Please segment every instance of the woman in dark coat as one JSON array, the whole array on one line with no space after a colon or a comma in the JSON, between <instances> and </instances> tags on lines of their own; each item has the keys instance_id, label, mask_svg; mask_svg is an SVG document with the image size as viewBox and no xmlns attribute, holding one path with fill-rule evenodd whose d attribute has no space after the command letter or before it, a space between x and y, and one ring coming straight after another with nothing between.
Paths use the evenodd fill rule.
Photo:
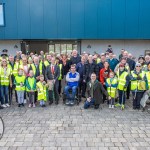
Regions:
<instances>
[{"instance_id":1,"label":"woman in dark coat","mask_svg":"<svg viewBox=\"0 0 150 150\"><path fill-rule=\"evenodd\" d=\"M96 74L94 73L91 74L91 79L89 83L87 85L87 94L88 96L86 101L84 105L85 110L86 109L90 107L92 105L94 105L96 110L97 109L98 109L100 104L104 102L103 101L102 97L104 93L108 98L109 99L111 99L111 96L110 98L107 92L104 88L102 84L97 80L96 79Z\"/></svg>"}]
</instances>

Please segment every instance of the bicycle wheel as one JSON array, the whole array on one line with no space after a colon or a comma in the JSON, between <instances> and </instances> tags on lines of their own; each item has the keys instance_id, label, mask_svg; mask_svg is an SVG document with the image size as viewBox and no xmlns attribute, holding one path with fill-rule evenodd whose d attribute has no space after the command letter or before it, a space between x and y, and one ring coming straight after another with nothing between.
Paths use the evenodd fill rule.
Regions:
<instances>
[{"instance_id":1,"label":"bicycle wheel","mask_svg":"<svg viewBox=\"0 0 150 150\"><path fill-rule=\"evenodd\" d=\"M1 116L0 119L0 141L3 136L4 132L4 122Z\"/></svg>"}]
</instances>

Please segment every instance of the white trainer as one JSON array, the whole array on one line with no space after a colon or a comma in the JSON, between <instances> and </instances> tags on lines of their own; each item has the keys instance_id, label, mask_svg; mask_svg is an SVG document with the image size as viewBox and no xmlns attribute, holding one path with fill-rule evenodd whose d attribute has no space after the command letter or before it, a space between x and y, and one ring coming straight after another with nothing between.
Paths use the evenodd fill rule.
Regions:
<instances>
[{"instance_id":1,"label":"white trainer","mask_svg":"<svg viewBox=\"0 0 150 150\"><path fill-rule=\"evenodd\" d=\"M0 106L4 107L2 108L4 108L8 107L4 104Z\"/></svg>"},{"instance_id":2,"label":"white trainer","mask_svg":"<svg viewBox=\"0 0 150 150\"><path fill-rule=\"evenodd\" d=\"M4 105L8 106L6 107L10 107L10 105L8 103Z\"/></svg>"},{"instance_id":3,"label":"white trainer","mask_svg":"<svg viewBox=\"0 0 150 150\"><path fill-rule=\"evenodd\" d=\"M35 108L35 104L33 102L33 108Z\"/></svg>"}]
</instances>

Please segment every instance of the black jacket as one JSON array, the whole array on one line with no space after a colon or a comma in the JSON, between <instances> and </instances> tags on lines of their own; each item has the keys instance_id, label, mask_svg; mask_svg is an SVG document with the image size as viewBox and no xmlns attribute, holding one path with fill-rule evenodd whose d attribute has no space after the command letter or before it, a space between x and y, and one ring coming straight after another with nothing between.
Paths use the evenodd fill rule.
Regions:
<instances>
[{"instance_id":1,"label":"black jacket","mask_svg":"<svg viewBox=\"0 0 150 150\"><path fill-rule=\"evenodd\" d=\"M135 64L135 61L129 58L127 58L127 62L129 65L130 71L134 70L135 66L136 62Z\"/></svg>"},{"instance_id":2,"label":"black jacket","mask_svg":"<svg viewBox=\"0 0 150 150\"><path fill-rule=\"evenodd\" d=\"M51 65L50 65L46 67L45 76L46 81L49 80L54 80L52 79L58 80L58 79L60 75L60 71L59 66L55 65L54 68L54 77L51 71Z\"/></svg>"},{"instance_id":3,"label":"black jacket","mask_svg":"<svg viewBox=\"0 0 150 150\"><path fill-rule=\"evenodd\" d=\"M94 63L89 64L91 63L86 63L85 66L85 72L84 70L83 75L84 79L82 80L89 81L90 79L90 77L93 72L96 74L98 80L99 72L99 68L97 64L93 62Z\"/></svg>"},{"instance_id":4,"label":"black jacket","mask_svg":"<svg viewBox=\"0 0 150 150\"><path fill-rule=\"evenodd\" d=\"M77 57L73 57L73 55L70 60L70 65L79 63L80 61L81 63L81 58L78 54Z\"/></svg>"}]
</instances>

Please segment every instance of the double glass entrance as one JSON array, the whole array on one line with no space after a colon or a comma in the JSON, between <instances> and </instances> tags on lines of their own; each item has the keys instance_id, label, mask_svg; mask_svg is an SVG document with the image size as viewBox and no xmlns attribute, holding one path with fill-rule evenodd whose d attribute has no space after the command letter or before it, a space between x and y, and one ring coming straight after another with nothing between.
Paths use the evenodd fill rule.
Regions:
<instances>
[{"instance_id":1,"label":"double glass entrance","mask_svg":"<svg viewBox=\"0 0 150 150\"><path fill-rule=\"evenodd\" d=\"M29 40L31 41L23 40L25 41L21 42L21 49L25 54L28 50L28 52L33 52L37 54L39 54L41 50L45 52L45 53L48 52L52 51L53 52L57 54L71 54L72 50L76 49L80 54L81 41L69 40L71 41L63 40L55 40L51 41L45 40Z\"/></svg>"},{"instance_id":2,"label":"double glass entrance","mask_svg":"<svg viewBox=\"0 0 150 150\"><path fill-rule=\"evenodd\" d=\"M56 43L58 44L49 44L49 53L51 51L56 53L57 54L71 54L72 50L76 49L77 51L77 44L66 44L68 43L64 44L65 43L60 44Z\"/></svg>"}]
</instances>

